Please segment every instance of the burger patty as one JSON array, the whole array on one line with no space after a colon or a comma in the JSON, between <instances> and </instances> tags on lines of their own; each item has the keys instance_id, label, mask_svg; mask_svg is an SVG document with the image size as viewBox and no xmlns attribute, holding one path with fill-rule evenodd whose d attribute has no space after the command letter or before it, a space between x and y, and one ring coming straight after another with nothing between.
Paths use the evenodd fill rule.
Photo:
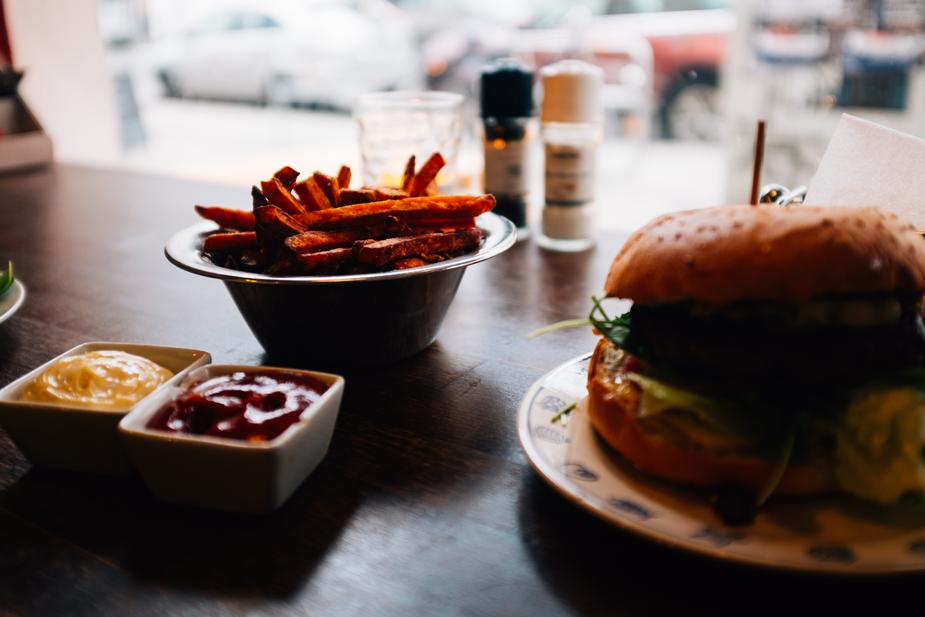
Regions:
<instances>
[{"instance_id":1,"label":"burger patty","mask_svg":"<svg viewBox=\"0 0 925 617\"><path fill-rule=\"evenodd\" d=\"M731 313L735 318L726 317L721 310L705 315L690 304L648 306L634 305L631 310L631 326L625 347L654 367L685 377L717 381L776 382L789 383L850 382L925 364L925 328L918 299L904 298L899 301L900 313L886 324L859 326L838 325L782 326L778 320L743 320L741 306ZM756 315L767 314L762 309Z\"/></svg>"}]
</instances>

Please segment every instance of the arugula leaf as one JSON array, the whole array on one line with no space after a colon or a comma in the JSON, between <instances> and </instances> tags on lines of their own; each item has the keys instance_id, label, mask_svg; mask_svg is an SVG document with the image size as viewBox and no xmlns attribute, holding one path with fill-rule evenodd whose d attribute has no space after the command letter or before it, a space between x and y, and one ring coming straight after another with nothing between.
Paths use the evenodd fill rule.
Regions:
<instances>
[{"instance_id":1,"label":"arugula leaf","mask_svg":"<svg viewBox=\"0 0 925 617\"><path fill-rule=\"evenodd\" d=\"M7 270L0 275L0 297L6 294L12 286L14 281L13 266L13 262L9 260Z\"/></svg>"},{"instance_id":2,"label":"arugula leaf","mask_svg":"<svg viewBox=\"0 0 925 617\"><path fill-rule=\"evenodd\" d=\"M752 524L758 513L779 485L789 465L793 452L796 439L796 431L792 430L780 445L773 460L773 466L770 474L761 485L753 491L732 485L721 486L716 491L713 502L713 510L724 524L737 527Z\"/></svg>"},{"instance_id":3,"label":"arugula leaf","mask_svg":"<svg viewBox=\"0 0 925 617\"><path fill-rule=\"evenodd\" d=\"M527 335L527 339L531 340L537 337L562 329L566 329L591 325L590 319L570 319L547 325L531 332Z\"/></svg>"},{"instance_id":4,"label":"arugula leaf","mask_svg":"<svg viewBox=\"0 0 925 617\"><path fill-rule=\"evenodd\" d=\"M591 326L598 330L602 336L606 337L619 347L624 348L630 332L630 312L611 319L603 308L600 298L592 296L593 307L588 318L584 319L579 318L560 321L534 330L527 335L528 340L562 329Z\"/></svg>"},{"instance_id":5,"label":"arugula leaf","mask_svg":"<svg viewBox=\"0 0 925 617\"><path fill-rule=\"evenodd\" d=\"M790 431L779 449L775 458L775 463L774 470L772 474L758 491L756 497L756 505L759 507L763 506L779 485L789 465L793 455L796 438L796 425Z\"/></svg>"},{"instance_id":6,"label":"arugula leaf","mask_svg":"<svg viewBox=\"0 0 925 617\"><path fill-rule=\"evenodd\" d=\"M631 327L631 320L629 312L613 318L609 317L603 307L599 298L592 296L592 302L595 304L589 316L589 321L602 335L619 347L625 348L627 340L629 336Z\"/></svg>"},{"instance_id":7,"label":"arugula leaf","mask_svg":"<svg viewBox=\"0 0 925 617\"><path fill-rule=\"evenodd\" d=\"M577 400L564 406L560 409L557 412L550 420L550 423L554 423L558 422L563 418L568 416L577 406Z\"/></svg>"}]
</instances>

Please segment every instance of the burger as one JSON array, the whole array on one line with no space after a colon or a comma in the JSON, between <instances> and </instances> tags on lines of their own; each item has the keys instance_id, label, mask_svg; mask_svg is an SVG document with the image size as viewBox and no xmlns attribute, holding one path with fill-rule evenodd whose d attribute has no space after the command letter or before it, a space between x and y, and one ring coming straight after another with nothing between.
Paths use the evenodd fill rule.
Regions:
<instances>
[{"instance_id":1,"label":"burger","mask_svg":"<svg viewBox=\"0 0 925 617\"><path fill-rule=\"evenodd\" d=\"M656 219L630 237L612 263L605 285L606 296L632 300L629 312L612 318L597 299L589 320L600 334L588 371L588 417L601 438L637 469L672 483L709 490L725 498L728 519L745 518L770 495L815 495L842 492L885 504L914 499L925 493L925 331L921 301L925 288L925 240L913 226L893 214L874 208L731 206L672 213Z\"/></svg>"}]
</instances>

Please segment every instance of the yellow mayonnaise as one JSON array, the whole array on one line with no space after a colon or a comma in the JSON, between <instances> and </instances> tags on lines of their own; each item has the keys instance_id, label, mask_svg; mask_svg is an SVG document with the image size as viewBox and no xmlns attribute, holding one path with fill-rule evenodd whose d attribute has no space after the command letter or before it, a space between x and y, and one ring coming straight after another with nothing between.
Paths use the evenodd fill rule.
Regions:
<instances>
[{"instance_id":1,"label":"yellow mayonnaise","mask_svg":"<svg viewBox=\"0 0 925 617\"><path fill-rule=\"evenodd\" d=\"M128 409L173 376L172 372L145 358L123 352L106 350L90 352L61 359L51 365L27 386L20 399L27 401L54 403L103 410Z\"/></svg>"}]
</instances>

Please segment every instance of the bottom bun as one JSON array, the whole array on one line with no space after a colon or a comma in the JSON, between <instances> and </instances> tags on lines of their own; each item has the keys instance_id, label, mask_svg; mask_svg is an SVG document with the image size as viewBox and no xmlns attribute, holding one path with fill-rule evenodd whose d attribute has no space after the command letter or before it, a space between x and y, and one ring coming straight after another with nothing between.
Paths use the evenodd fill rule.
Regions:
<instances>
[{"instance_id":1,"label":"bottom bun","mask_svg":"<svg viewBox=\"0 0 925 617\"><path fill-rule=\"evenodd\" d=\"M684 448L650 437L635 420L641 394L638 386L628 380L615 379L625 355L607 339L600 339L592 357L588 373L588 409L590 421L600 436L635 467L642 471L677 484L706 489L713 489L729 485L757 491L764 487L775 472L775 465L757 457L722 454ZM804 464L788 466L780 483L774 491L774 495L819 495L837 492L833 470Z\"/></svg>"}]
</instances>

